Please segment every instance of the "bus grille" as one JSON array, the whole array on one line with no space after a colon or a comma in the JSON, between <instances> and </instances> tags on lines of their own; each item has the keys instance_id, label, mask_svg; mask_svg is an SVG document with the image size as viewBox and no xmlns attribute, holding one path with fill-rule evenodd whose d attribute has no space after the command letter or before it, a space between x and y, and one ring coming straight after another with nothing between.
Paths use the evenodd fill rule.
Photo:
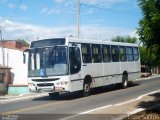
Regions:
<instances>
[{"instance_id":1,"label":"bus grille","mask_svg":"<svg viewBox=\"0 0 160 120\"><path fill-rule=\"evenodd\" d=\"M55 84L53 83L41 83L36 85L39 87L43 87L48 86L53 86Z\"/></svg>"},{"instance_id":2,"label":"bus grille","mask_svg":"<svg viewBox=\"0 0 160 120\"><path fill-rule=\"evenodd\" d=\"M59 80L61 78L54 78L52 79L32 79L32 81L37 82L49 82Z\"/></svg>"}]
</instances>

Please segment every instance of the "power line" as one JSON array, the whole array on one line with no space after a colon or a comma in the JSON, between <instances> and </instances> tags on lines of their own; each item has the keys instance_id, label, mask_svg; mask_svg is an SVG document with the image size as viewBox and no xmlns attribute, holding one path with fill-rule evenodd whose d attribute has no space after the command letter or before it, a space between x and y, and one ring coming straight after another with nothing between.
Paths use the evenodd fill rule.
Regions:
<instances>
[{"instance_id":1,"label":"power line","mask_svg":"<svg viewBox=\"0 0 160 120\"><path fill-rule=\"evenodd\" d=\"M2 55L2 64L4 67L5 63L5 56L4 43L2 33L2 26L1 24L0 31L0 39L1 43ZM10 17L8 18L11 19L15 16L14 15L19 7L22 1L23 0L19 0L19 2L18 2L16 7L13 11ZM3 22L3 21L2 20L2 22Z\"/></svg>"},{"instance_id":2,"label":"power line","mask_svg":"<svg viewBox=\"0 0 160 120\"><path fill-rule=\"evenodd\" d=\"M22 0L19 0L15 8L11 14L8 18L8 20L11 20L14 16L22 2ZM3 25L2 25L0 27L1 33L2 31L2 29ZM3 24L3 23L4 22L2 18L2 23L0 23ZM6 26L3 27L7 27L8 23Z\"/></svg>"},{"instance_id":3,"label":"power line","mask_svg":"<svg viewBox=\"0 0 160 120\"><path fill-rule=\"evenodd\" d=\"M73 23L75 24L75 21L76 21L76 17L75 17L76 12L74 10L72 10L72 14L67 17L67 18L70 17L67 23L66 24L65 26L66 26L66 31L65 31L67 33L67 31L70 36L74 36L73 33L69 33L69 30L68 30L72 24L73 25ZM77 7L77 4L73 6L71 8L76 8ZM72 23L72 22L74 22ZM76 35L75 36L76 36Z\"/></svg>"},{"instance_id":4,"label":"power line","mask_svg":"<svg viewBox=\"0 0 160 120\"><path fill-rule=\"evenodd\" d=\"M66 26L67 26L71 25L73 20L75 19L75 15L72 15L69 20Z\"/></svg>"},{"instance_id":5,"label":"power line","mask_svg":"<svg viewBox=\"0 0 160 120\"><path fill-rule=\"evenodd\" d=\"M22 2L22 0L19 0L16 7L15 8L12 13L10 17L8 18L11 19L12 19L17 11Z\"/></svg>"},{"instance_id":6,"label":"power line","mask_svg":"<svg viewBox=\"0 0 160 120\"><path fill-rule=\"evenodd\" d=\"M111 9L97 6L93 5L89 5L81 3L80 5L87 7L92 8L103 10L108 12L112 12L121 14L126 15L135 16L137 14L131 13L127 13L122 11L118 11Z\"/></svg>"}]
</instances>

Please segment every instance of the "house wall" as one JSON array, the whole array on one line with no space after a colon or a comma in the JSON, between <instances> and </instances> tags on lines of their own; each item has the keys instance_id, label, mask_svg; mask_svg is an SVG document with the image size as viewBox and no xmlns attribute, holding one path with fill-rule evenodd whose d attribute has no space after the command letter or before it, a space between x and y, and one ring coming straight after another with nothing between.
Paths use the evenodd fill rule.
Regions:
<instances>
[{"instance_id":1,"label":"house wall","mask_svg":"<svg viewBox=\"0 0 160 120\"><path fill-rule=\"evenodd\" d=\"M10 68L6 68L0 67L0 94L6 94L8 89L8 84L10 84L11 79Z\"/></svg>"},{"instance_id":2,"label":"house wall","mask_svg":"<svg viewBox=\"0 0 160 120\"><path fill-rule=\"evenodd\" d=\"M23 64L23 52L19 50L10 49L6 48L4 48L5 64L3 65L8 66L12 68L11 71L11 78L13 85L27 85L27 64ZM2 49L0 46L0 64L3 64L2 53Z\"/></svg>"}]
</instances>

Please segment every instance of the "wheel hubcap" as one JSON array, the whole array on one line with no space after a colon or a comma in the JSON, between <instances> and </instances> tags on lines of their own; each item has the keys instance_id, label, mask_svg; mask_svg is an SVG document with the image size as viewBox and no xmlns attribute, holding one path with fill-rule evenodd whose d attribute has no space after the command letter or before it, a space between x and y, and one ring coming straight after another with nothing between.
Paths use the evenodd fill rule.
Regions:
<instances>
[{"instance_id":1,"label":"wheel hubcap","mask_svg":"<svg viewBox=\"0 0 160 120\"><path fill-rule=\"evenodd\" d=\"M90 88L88 84L85 84L84 88L85 92L89 92Z\"/></svg>"},{"instance_id":2,"label":"wheel hubcap","mask_svg":"<svg viewBox=\"0 0 160 120\"><path fill-rule=\"evenodd\" d=\"M126 88L127 84L127 81L125 80L124 85Z\"/></svg>"}]
</instances>

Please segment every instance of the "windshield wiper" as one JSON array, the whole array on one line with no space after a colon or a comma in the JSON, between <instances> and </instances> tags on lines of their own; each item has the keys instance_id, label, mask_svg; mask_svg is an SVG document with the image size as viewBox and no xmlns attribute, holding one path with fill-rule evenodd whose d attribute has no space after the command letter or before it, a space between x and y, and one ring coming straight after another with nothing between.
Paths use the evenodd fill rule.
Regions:
<instances>
[{"instance_id":1,"label":"windshield wiper","mask_svg":"<svg viewBox=\"0 0 160 120\"><path fill-rule=\"evenodd\" d=\"M37 48L35 48L34 51L34 69L37 69L37 59L36 55L37 51Z\"/></svg>"},{"instance_id":2,"label":"windshield wiper","mask_svg":"<svg viewBox=\"0 0 160 120\"><path fill-rule=\"evenodd\" d=\"M56 62L56 52L57 46L54 46L52 49L52 54L54 52L53 56L54 56L53 62L52 65L53 69Z\"/></svg>"}]
</instances>

